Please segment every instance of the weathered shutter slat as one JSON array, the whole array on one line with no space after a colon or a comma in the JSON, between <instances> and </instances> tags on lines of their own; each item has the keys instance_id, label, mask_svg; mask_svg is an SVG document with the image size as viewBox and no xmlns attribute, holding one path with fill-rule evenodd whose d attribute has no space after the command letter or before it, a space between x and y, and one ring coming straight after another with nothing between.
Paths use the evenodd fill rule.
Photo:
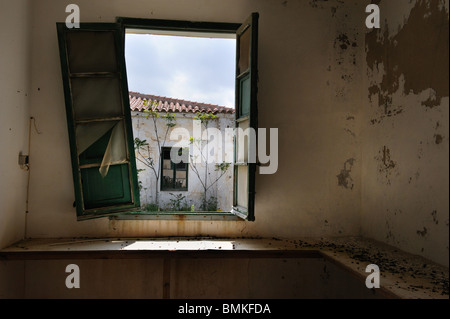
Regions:
<instances>
[{"instance_id":1,"label":"weathered shutter slat","mask_svg":"<svg viewBox=\"0 0 450 319\"><path fill-rule=\"evenodd\" d=\"M138 209L140 205L131 120L123 43L123 30L119 24L111 23L83 23L76 29L68 29L64 23L57 23L57 27L63 80L75 193L77 216L79 220L101 217Z\"/></svg>"}]
</instances>

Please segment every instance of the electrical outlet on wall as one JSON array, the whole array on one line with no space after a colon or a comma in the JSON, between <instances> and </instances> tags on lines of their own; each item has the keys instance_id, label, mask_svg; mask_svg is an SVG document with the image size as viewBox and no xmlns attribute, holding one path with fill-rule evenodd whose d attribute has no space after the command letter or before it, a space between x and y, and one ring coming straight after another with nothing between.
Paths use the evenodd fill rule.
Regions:
<instances>
[{"instance_id":1,"label":"electrical outlet on wall","mask_svg":"<svg viewBox=\"0 0 450 319\"><path fill-rule=\"evenodd\" d=\"M24 155L21 153L19 153L18 159L18 163L21 168L24 169L28 170L29 166L29 157L28 155Z\"/></svg>"}]
</instances>

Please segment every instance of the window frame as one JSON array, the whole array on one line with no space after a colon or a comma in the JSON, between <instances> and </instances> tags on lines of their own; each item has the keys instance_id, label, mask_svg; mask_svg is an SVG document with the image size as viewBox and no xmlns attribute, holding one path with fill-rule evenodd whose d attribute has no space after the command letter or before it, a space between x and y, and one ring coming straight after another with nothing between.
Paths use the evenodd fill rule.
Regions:
<instances>
[{"instance_id":1,"label":"window frame","mask_svg":"<svg viewBox=\"0 0 450 319\"><path fill-rule=\"evenodd\" d=\"M242 121L240 104L241 98L241 80L244 74L250 78L250 99L249 114L243 117L248 118L249 123L249 127L255 129L255 138L258 130L257 107L257 87L258 77L257 73L258 67L258 26L259 14L254 12L242 23L200 22L193 21L171 20L118 17L117 22L122 26L123 42L125 47L125 33L126 29L160 30L164 31L187 32L210 33L219 34L224 33L236 35L236 62L235 66L236 70L235 91L236 106L235 117L235 126L237 129L239 121ZM237 197L238 183L236 179L237 175L237 167L235 158L233 165L233 181L232 210L225 215L237 216L240 220L255 221L255 189L256 163L246 163L248 168L247 179L247 207L244 208L237 205ZM243 72L239 71L240 54L239 37L250 28L251 33L249 47L249 68ZM257 139L254 139L255 149L257 149ZM236 155L236 139L235 142L235 151L234 158Z\"/></svg>"},{"instance_id":2,"label":"window frame","mask_svg":"<svg viewBox=\"0 0 450 319\"><path fill-rule=\"evenodd\" d=\"M235 129L242 123L248 121L248 128L254 130L254 140L248 140L248 151L251 152L250 143L254 143L253 151L257 152L258 117L257 112L257 103L258 61L258 27L259 13L252 13L236 32L236 55L235 108ZM255 199L256 189L255 180L257 163L248 162L242 163L238 161L238 144L237 137L235 134L234 147L234 159L233 172L234 184L232 213L251 222L255 220ZM240 207L238 198L239 192L238 173L240 167L247 167L247 207ZM248 29L250 33L249 44L248 68L240 70L240 52L241 54L240 41L241 37ZM249 102L248 109L244 114L243 109L243 82L249 79ZM254 160L258 156L254 153Z\"/></svg>"}]
</instances>

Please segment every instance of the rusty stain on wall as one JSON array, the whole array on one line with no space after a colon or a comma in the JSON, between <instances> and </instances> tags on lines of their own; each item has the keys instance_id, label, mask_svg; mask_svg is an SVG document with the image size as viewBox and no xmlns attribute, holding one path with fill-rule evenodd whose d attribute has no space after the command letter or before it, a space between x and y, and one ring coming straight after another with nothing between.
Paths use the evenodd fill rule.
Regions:
<instances>
[{"instance_id":1,"label":"rusty stain on wall","mask_svg":"<svg viewBox=\"0 0 450 319\"><path fill-rule=\"evenodd\" d=\"M333 57L331 58L330 65L326 70L330 72L333 71L333 79L326 81L327 86L334 86L334 98L340 101L346 101L351 89L351 84L360 73L356 66L358 63L358 56L360 52L358 41L360 32L360 28L354 26L350 22L351 15L354 9L344 1L338 0L312 0L308 2L312 8L316 8L322 10L330 10L330 15L336 25L336 33L333 37L332 47ZM332 69L331 65L335 66Z\"/></svg>"},{"instance_id":2,"label":"rusty stain on wall","mask_svg":"<svg viewBox=\"0 0 450 319\"><path fill-rule=\"evenodd\" d=\"M422 237L425 237L428 233L428 231L426 227L423 227L423 230L417 230L417 234Z\"/></svg>"},{"instance_id":3,"label":"rusty stain on wall","mask_svg":"<svg viewBox=\"0 0 450 319\"><path fill-rule=\"evenodd\" d=\"M391 186L391 177L394 173L398 176L397 163L391 157L391 151L387 146L383 146L382 150L380 150L378 154L375 158L375 159L378 163L378 171L380 175L384 176L386 184Z\"/></svg>"},{"instance_id":4,"label":"rusty stain on wall","mask_svg":"<svg viewBox=\"0 0 450 319\"><path fill-rule=\"evenodd\" d=\"M449 96L448 79L448 47L449 41L448 14L440 0L419 0L411 11L409 18L400 31L395 36L390 37L390 30L388 25L384 25L384 33L377 28L366 34L366 59L368 67L373 71L378 71L382 66L385 71L381 83L373 84L369 89L370 96L377 95L379 106L385 108L385 112L397 113L399 108L392 105L391 95L400 89L401 76L404 81L403 93L407 95L411 93L418 94L430 88L433 90L428 99L421 104L430 108L440 105L442 97Z\"/></svg>"},{"instance_id":5,"label":"rusty stain on wall","mask_svg":"<svg viewBox=\"0 0 450 319\"><path fill-rule=\"evenodd\" d=\"M417 170L413 177L412 175L409 179L408 184L410 184L414 181L412 180L417 181L419 179L420 175L420 170Z\"/></svg>"},{"instance_id":6,"label":"rusty stain on wall","mask_svg":"<svg viewBox=\"0 0 450 319\"><path fill-rule=\"evenodd\" d=\"M358 137L356 136L358 135L354 132L357 131L355 125L355 117L351 115L348 115L345 120L346 120L346 128L344 128L344 131L349 134L354 138Z\"/></svg>"},{"instance_id":7,"label":"rusty stain on wall","mask_svg":"<svg viewBox=\"0 0 450 319\"><path fill-rule=\"evenodd\" d=\"M354 186L352 177L350 175L351 171L356 160L353 158L351 158L344 163L344 167L339 175L337 175L338 183L338 185L343 187L347 189L351 189L352 190Z\"/></svg>"},{"instance_id":8,"label":"rusty stain on wall","mask_svg":"<svg viewBox=\"0 0 450 319\"><path fill-rule=\"evenodd\" d=\"M349 46L353 47L357 47L357 43L354 41L350 41L350 40L346 34L342 33L335 39L334 46L334 47L339 46L340 49L343 50L347 50Z\"/></svg>"},{"instance_id":9,"label":"rusty stain on wall","mask_svg":"<svg viewBox=\"0 0 450 319\"><path fill-rule=\"evenodd\" d=\"M394 225L398 225L398 220L402 217L398 217L402 214L402 209L393 209L392 212L390 208L385 211L387 212L386 217L385 223L386 231L386 237L385 235L386 242L394 245L398 245L400 244L400 240L398 238L398 233L394 227Z\"/></svg>"},{"instance_id":10,"label":"rusty stain on wall","mask_svg":"<svg viewBox=\"0 0 450 319\"><path fill-rule=\"evenodd\" d=\"M395 116L400 114L404 111L403 110L402 106L398 106L394 108L392 106L392 98L388 97L386 97L386 99L383 110L383 114L375 118L370 120L370 122L372 125L381 123L385 118L387 118Z\"/></svg>"},{"instance_id":11,"label":"rusty stain on wall","mask_svg":"<svg viewBox=\"0 0 450 319\"><path fill-rule=\"evenodd\" d=\"M442 143L443 141L443 136L439 134L435 134L437 135L434 135L436 145L437 144L438 145Z\"/></svg>"},{"instance_id":12,"label":"rusty stain on wall","mask_svg":"<svg viewBox=\"0 0 450 319\"><path fill-rule=\"evenodd\" d=\"M433 222L437 225L439 224L439 220L437 218L437 211L435 210L431 213L432 219L433 217Z\"/></svg>"}]
</instances>

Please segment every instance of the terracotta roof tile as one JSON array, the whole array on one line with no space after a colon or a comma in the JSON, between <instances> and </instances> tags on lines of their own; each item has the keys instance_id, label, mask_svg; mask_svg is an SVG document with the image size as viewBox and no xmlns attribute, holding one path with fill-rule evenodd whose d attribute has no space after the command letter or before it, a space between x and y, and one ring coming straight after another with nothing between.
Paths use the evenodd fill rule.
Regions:
<instances>
[{"instance_id":1,"label":"terracotta roof tile","mask_svg":"<svg viewBox=\"0 0 450 319\"><path fill-rule=\"evenodd\" d=\"M223 113L234 114L235 110L236 109L223 106L189 101L158 96L138 93L139 92L129 92L130 105L131 111L137 111L142 112L148 109L144 104L144 100L148 100L157 103L152 109L160 112L164 112L197 113L197 112L204 113L213 113L211 114Z\"/></svg>"}]
</instances>

